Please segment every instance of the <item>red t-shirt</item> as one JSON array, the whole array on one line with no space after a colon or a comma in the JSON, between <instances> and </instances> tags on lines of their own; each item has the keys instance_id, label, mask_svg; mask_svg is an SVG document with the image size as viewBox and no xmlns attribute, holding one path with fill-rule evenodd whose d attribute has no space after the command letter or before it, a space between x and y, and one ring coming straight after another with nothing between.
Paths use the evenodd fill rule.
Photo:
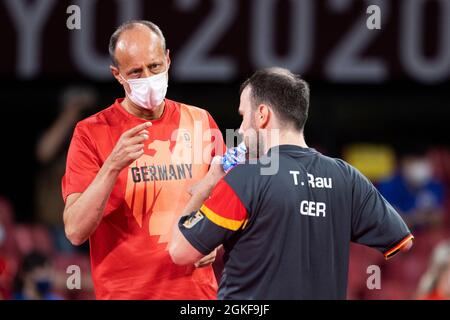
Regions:
<instances>
[{"instance_id":1,"label":"red t-shirt","mask_svg":"<svg viewBox=\"0 0 450 320\"><path fill-rule=\"evenodd\" d=\"M173 263L168 253L168 244L172 234L172 230L190 197L186 189L201 179L206 173L212 157L217 154L222 155L225 148L222 137L212 117L204 110L166 99L164 111L160 119L152 120L152 125L149 129L149 138L145 143L145 153L128 167L123 169L118 178L105 208L103 218L95 232L90 236L90 244L92 275L97 299L216 299L217 286L212 267L198 268L191 266L178 266ZM122 133L146 120L130 115L119 103L124 99L118 99L112 106L78 123L75 129L68 154L65 174L62 180L62 190L64 201L71 193L82 193L88 187L111 152Z\"/></svg>"}]
</instances>

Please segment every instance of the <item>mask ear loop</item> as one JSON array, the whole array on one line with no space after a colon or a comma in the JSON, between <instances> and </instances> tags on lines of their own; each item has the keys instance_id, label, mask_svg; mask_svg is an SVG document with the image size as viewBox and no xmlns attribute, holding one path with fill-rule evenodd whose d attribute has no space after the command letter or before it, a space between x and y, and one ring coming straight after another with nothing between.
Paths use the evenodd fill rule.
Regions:
<instances>
[{"instance_id":1,"label":"mask ear loop","mask_svg":"<svg viewBox=\"0 0 450 320\"><path fill-rule=\"evenodd\" d=\"M128 84L128 86L130 86L129 84L127 79L124 78L120 72L119 71L119 76L121 77L124 82ZM128 97L129 95L129 94L126 89L124 86L124 89L125 93ZM131 87L130 87L130 91L131 91Z\"/></svg>"},{"instance_id":2,"label":"mask ear loop","mask_svg":"<svg viewBox=\"0 0 450 320\"><path fill-rule=\"evenodd\" d=\"M120 72L119 73L120 78L121 77L124 82L128 83L128 81L129 80L125 79L125 76L124 78Z\"/></svg>"}]
</instances>

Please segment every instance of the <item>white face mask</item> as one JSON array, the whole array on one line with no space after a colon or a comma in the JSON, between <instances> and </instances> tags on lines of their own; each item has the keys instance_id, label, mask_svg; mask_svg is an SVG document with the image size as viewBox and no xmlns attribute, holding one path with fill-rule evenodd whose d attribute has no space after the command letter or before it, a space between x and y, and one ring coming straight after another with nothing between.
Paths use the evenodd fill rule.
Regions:
<instances>
[{"instance_id":1,"label":"white face mask","mask_svg":"<svg viewBox=\"0 0 450 320\"><path fill-rule=\"evenodd\" d=\"M165 97L167 92L168 82L168 75L166 71L159 74L149 77L145 78L131 79L126 79L121 75L124 81L125 81L129 84L131 92L126 94L132 102L141 107L146 109L153 110L162 103Z\"/></svg>"}]
</instances>

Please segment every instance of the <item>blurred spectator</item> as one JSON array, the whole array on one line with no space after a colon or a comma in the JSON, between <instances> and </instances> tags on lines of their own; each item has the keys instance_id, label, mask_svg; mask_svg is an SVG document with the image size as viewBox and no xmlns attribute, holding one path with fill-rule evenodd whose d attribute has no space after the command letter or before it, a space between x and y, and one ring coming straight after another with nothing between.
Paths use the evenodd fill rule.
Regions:
<instances>
[{"instance_id":1,"label":"blurred spectator","mask_svg":"<svg viewBox=\"0 0 450 320\"><path fill-rule=\"evenodd\" d=\"M14 239L13 230L15 225L13 209L11 203L6 199L0 196L0 255L15 255L17 252L17 246Z\"/></svg>"},{"instance_id":2,"label":"blurred spectator","mask_svg":"<svg viewBox=\"0 0 450 320\"><path fill-rule=\"evenodd\" d=\"M0 300L4 300L8 298L8 294L7 290L3 284L1 280L0 282ZM6 263L2 257L0 255L0 278L6 268Z\"/></svg>"},{"instance_id":3,"label":"blurred spectator","mask_svg":"<svg viewBox=\"0 0 450 320\"><path fill-rule=\"evenodd\" d=\"M394 175L386 180L380 182L379 189L381 193L400 213L410 228L416 231L428 226L436 226L442 223L444 208L444 187L442 183L434 178L433 167L431 163L422 150L410 151L402 156L399 164L400 168Z\"/></svg>"},{"instance_id":4,"label":"blurred spectator","mask_svg":"<svg viewBox=\"0 0 450 320\"><path fill-rule=\"evenodd\" d=\"M72 133L77 122L87 116L94 112L93 108L96 104L97 97L93 89L80 87L71 87L64 91L61 97L61 108L59 116L49 129L45 132L38 141L36 148L36 156L40 166L36 181L35 190L35 197L36 201L35 208L38 221L44 223L52 228L58 249L64 251L69 251L73 249L65 237L63 226L63 215L64 205L61 193L61 179L65 170L66 156Z\"/></svg>"},{"instance_id":5,"label":"blurred spectator","mask_svg":"<svg viewBox=\"0 0 450 320\"><path fill-rule=\"evenodd\" d=\"M430 150L429 155L434 167L436 172L436 176L443 182L446 187L444 191L445 212L444 221L445 226L450 227L450 173L450 149L445 146L437 146Z\"/></svg>"},{"instance_id":6,"label":"blurred spectator","mask_svg":"<svg viewBox=\"0 0 450 320\"><path fill-rule=\"evenodd\" d=\"M13 280L16 272L19 259L19 253L14 234L14 229L15 227L13 209L10 203L7 199L0 197L0 299L9 299L12 294Z\"/></svg>"},{"instance_id":7,"label":"blurred spectator","mask_svg":"<svg viewBox=\"0 0 450 320\"><path fill-rule=\"evenodd\" d=\"M23 258L20 270L16 278L16 288L14 296L14 299L19 300L59 300L62 298L52 293L53 279L54 272L47 257L37 252L32 252Z\"/></svg>"},{"instance_id":8,"label":"blurred spectator","mask_svg":"<svg viewBox=\"0 0 450 320\"><path fill-rule=\"evenodd\" d=\"M450 240L443 242L436 247L433 252L429 267L425 274L423 276L419 284L418 292L417 296L421 299L430 300L450 300Z\"/></svg>"}]
</instances>

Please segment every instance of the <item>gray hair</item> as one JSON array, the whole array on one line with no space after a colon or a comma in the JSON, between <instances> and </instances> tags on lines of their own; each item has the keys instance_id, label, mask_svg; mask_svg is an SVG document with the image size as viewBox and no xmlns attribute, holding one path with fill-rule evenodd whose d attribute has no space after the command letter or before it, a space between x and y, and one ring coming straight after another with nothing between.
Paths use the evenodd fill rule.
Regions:
<instances>
[{"instance_id":1,"label":"gray hair","mask_svg":"<svg viewBox=\"0 0 450 320\"><path fill-rule=\"evenodd\" d=\"M166 51L166 43L165 38L160 28L155 24L149 21L145 20L132 20L124 23L119 26L115 31L110 38L109 45L109 55L113 65L118 67L118 63L115 57L115 51L117 43L123 31L132 29L138 25L143 25L149 28L153 32L160 38L161 42L164 52Z\"/></svg>"}]
</instances>

